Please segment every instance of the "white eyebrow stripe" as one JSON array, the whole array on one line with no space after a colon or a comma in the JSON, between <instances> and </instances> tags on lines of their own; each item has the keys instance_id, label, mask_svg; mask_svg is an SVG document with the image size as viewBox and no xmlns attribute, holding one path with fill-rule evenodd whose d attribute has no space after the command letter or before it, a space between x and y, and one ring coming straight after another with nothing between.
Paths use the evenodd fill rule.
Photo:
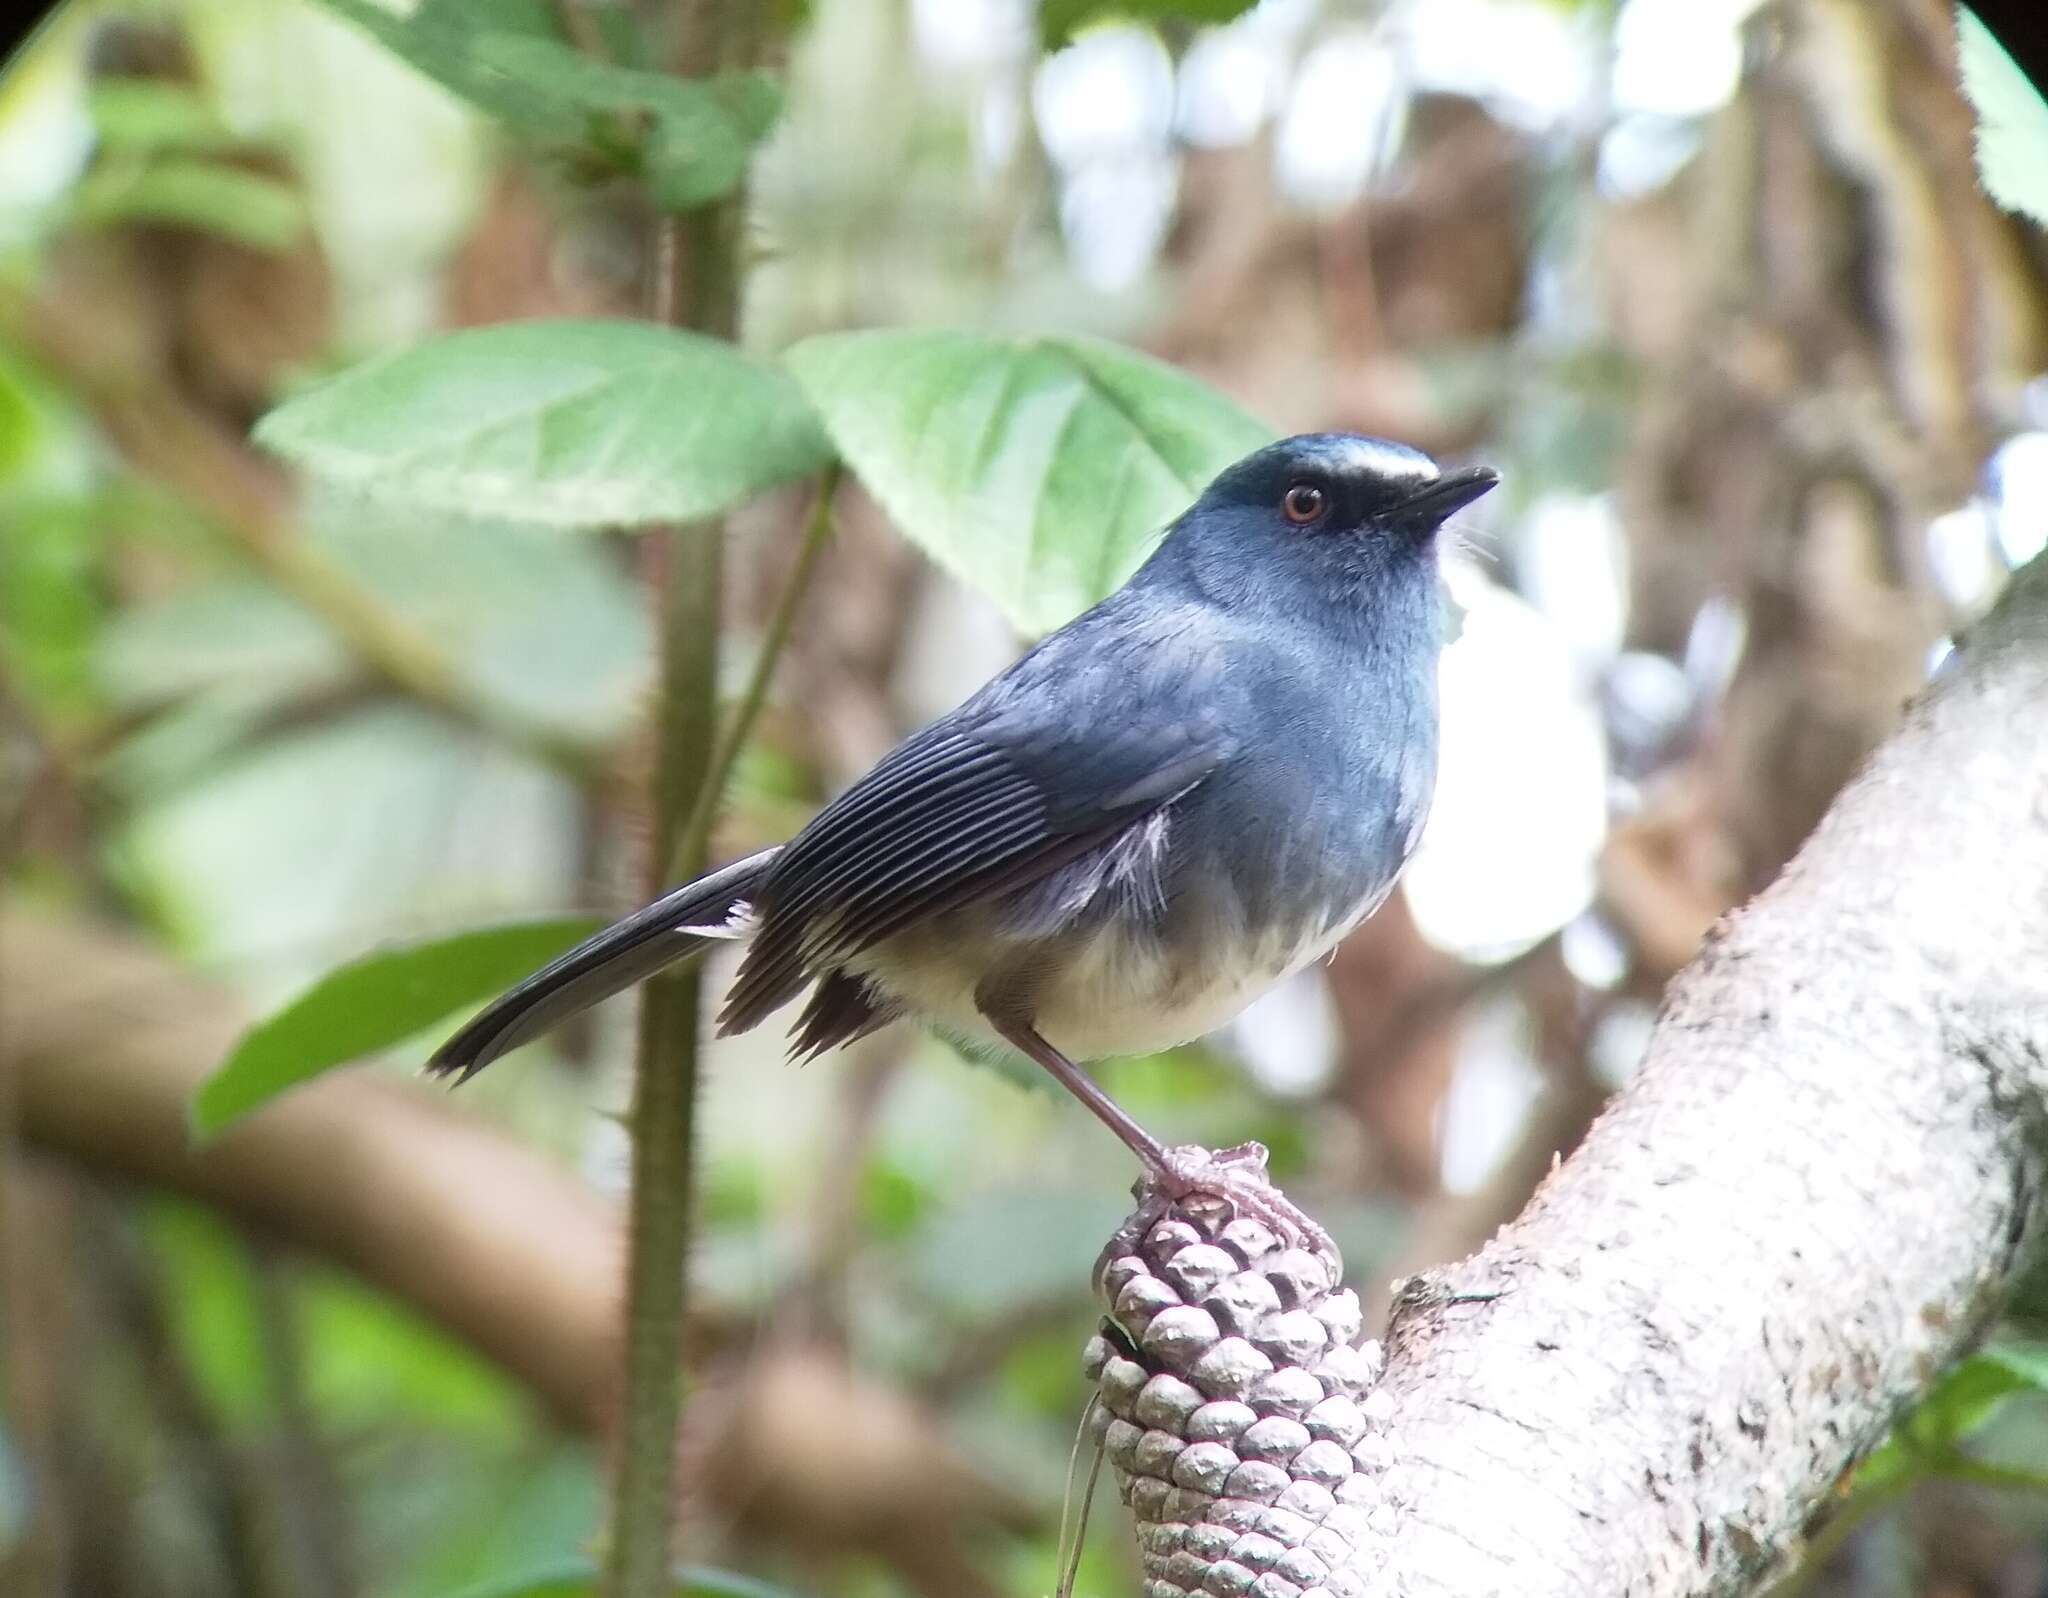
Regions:
<instances>
[{"instance_id":1,"label":"white eyebrow stripe","mask_svg":"<svg viewBox=\"0 0 2048 1598\"><path fill-rule=\"evenodd\" d=\"M1383 477L1424 482L1432 481L1440 475L1439 470L1427 457L1415 452L1386 445L1362 438L1345 440L1333 453L1332 465L1339 470L1367 472Z\"/></svg>"}]
</instances>

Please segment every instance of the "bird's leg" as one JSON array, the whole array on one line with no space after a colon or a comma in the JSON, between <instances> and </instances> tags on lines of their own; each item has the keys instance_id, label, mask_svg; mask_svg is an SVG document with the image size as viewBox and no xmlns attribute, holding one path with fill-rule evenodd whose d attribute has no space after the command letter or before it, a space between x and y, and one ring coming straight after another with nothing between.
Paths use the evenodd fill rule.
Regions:
<instances>
[{"instance_id":1,"label":"bird's leg","mask_svg":"<svg viewBox=\"0 0 2048 1598\"><path fill-rule=\"evenodd\" d=\"M1080 1067L1041 1036L1029 1022L984 1005L983 1014L1000 1036L1045 1070L1083 1104L1138 1156L1156 1187L1172 1202L1198 1195L1216 1198L1236 1213L1266 1225L1291 1246L1306 1246L1330 1262L1334 1279L1342 1279L1341 1258L1329 1233L1276 1189L1266 1175L1266 1150L1255 1142L1213 1153L1197 1145L1166 1146L1147 1132Z\"/></svg>"},{"instance_id":2,"label":"bird's leg","mask_svg":"<svg viewBox=\"0 0 2048 1598\"><path fill-rule=\"evenodd\" d=\"M1028 1022L983 1009L984 1015L1002 1038L1043 1068L1132 1150L1149 1171L1164 1174L1168 1168L1169 1150L1148 1133L1081 1068L1043 1038Z\"/></svg>"}]
</instances>

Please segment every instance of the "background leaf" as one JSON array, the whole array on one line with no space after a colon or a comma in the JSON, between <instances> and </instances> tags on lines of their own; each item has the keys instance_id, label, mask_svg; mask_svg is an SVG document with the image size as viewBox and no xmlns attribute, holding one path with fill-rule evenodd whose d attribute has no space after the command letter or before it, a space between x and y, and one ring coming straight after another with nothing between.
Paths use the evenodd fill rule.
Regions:
<instances>
[{"instance_id":1,"label":"background leaf","mask_svg":"<svg viewBox=\"0 0 2048 1598\"><path fill-rule=\"evenodd\" d=\"M7 533L0 540L0 661L14 689L55 724L83 725L97 708L100 696L92 671L93 653L107 607L96 581L102 531L91 501L50 496L32 496L6 504Z\"/></svg>"},{"instance_id":2,"label":"background leaf","mask_svg":"<svg viewBox=\"0 0 2048 1598\"><path fill-rule=\"evenodd\" d=\"M482 70L499 73L527 93L557 100L565 124L581 118L586 126L609 113L633 113L651 121L641 156L657 200L665 209L682 210L729 193L741 180L755 146L773 125L781 107L780 87L764 73L738 73L703 79L686 79L598 62L565 44L539 37L499 34L480 37L473 51Z\"/></svg>"},{"instance_id":3,"label":"background leaf","mask_svg":"<svg viewBox=\"0 0 2048 1598\"><path fill-rule=\"evenodd\" d=\"M536 94L480 60L476 42L488 33L560 40L559 30L549 0L426 0L406 16L372 0L320 0L330 10L369 33L395 55L515 131L545 140L569 141L582 133L582 121L557 99ZM593 15L624 10L615 6L595 8Z\"/></svg>"},{"instance_id":4,"label":"background leaf","mask_svg":"<svg viewBox=\"0 0 2048 1598\"><path fill-rule=\"evenodd\" d=\"M556 321L508 324L456 333L351 370L285 403L259 423L256 436L267 446L334 482L458 514L587 526L692 518L720 512L766 488L806 476L828 459L829 445L797 388L780 372L715 339L633 322Z\"/></svg>"},{"instance_id":5,"label":"background leaf","mask_svg":"<svg viewBox=\"0 0 2048 1598\"><path fill-rule=\"evenodd\" d=\"M2002 205L2048 226L2048 104L1992 33L1971 10L1957 8L1959 57L1964 87L1977 112L1976 155L1980 178L1987 192Z\"/></svg>"},{"instance_id":6,"label":"background leaf","mask_svg":"<svg viewBox=\"0 0 2048 1598\"><path fill-rule=\"evenodd\" d=\"M814 337L792 350L787 361L822 416L834 443L904 532L941 564L991 595L1019 627L1032 634L1052 629L1117 587L1155 546L1158 535L1218 471L1274 436L1223 396L1174 367L1102 341L1072 336L1006 339L967 333L883 331Z\"/></svg>"},{"instance_id":7,"label":"background leaf","mask_svg":"<svg viewBox=\"0 0 2048 1598\"><path fill-rule=\"evenodd\" d=\"M88 91L87 104L96 138L105 149L152 150L167 148L214 150L233 147L239 141L197 89L183 84L139 78L118 78L94 84Z\"/></svg>"},{"instance_id":8,"label":"background leaf","mask_svg":"<svg viewBox=\"0 0 2048 1598\"><path fill-rule=\"evenodd\" d=\"M381 951L332 971L292 1003L247 1033L228 1060L205 1081L195 1098L191 1118L195 1134L209 1137L294 1085L411 1036L461 1008L485 1000L590 933L598 923L591 917L568 917L472 931L408 947Z\"/></svg>"},{"instance_id":9,"label":"background leaf","mask_svg":"<svg viewBox=\"0 0 2048 1598\"><path fill-rule=\"evenodd\" d=\"M1935 1467L1959 1444L1991 1420L2008 1399L2022 1392L2048 1392L2048 1343L2015 1342L1996 1344L1970 1357L1945 1376L1881 1447L1872 1453L1857 1473L1858 1491L1885 1487L1903 1475L1919 1474L1924 1467Z\"/></svg>"},{"instance_id":10,"label":"background leaf","mask_svg":"<svg viewBox=\"0 0 2048 1598\"><path fill-rule=\"evenodd\" d=\"M215 161L188 157L168 157L135 169L118 164L97 170L81 183L74 198L74 217L89 226L133 222L171 223L197 228L257 249L282 250L294 244L305 232L308 220L304 202L292 187L276 179Z\"/></svg>"}]
</instances>

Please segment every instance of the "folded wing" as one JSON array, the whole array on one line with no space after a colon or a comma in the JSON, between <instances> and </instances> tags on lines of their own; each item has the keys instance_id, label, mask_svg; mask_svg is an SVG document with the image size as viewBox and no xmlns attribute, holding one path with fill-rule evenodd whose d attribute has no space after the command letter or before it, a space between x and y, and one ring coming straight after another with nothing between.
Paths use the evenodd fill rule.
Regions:
<instances>
[{"instance_id":1,"label":"folded wing","mask_svg":"<svg viewBox=\"0 0 2048 1598\"><path fill-rule=\"evenodd\" d=\"M823 811L779 855L751 900L758 927L720 1019L721 1032L742 1031L876 942L959 906L1016 890L1115 838L1195 786L1227 756L1229 747L1212 722L1123 716L1086 718L1084 723L1049 721L1035 710L1031 715L1010 711L942 723L912 738Z\"/></svg>"}]
</instances>

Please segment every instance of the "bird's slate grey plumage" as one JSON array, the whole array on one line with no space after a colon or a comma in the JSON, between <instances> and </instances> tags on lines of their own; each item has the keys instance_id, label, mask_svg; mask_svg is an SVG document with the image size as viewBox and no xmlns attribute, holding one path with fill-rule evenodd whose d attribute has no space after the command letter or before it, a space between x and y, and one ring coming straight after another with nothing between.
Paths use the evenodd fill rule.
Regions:
<instances>
[{"instance_id":1,"label":"bird's slate grey plumage","mask_svg":"<svg viewBox=\"0 0 2048 1598\"><path fill-rule=\"evenodd\" d=\"M909 738L785 844L709 874L595 936L491 1004L437 1053L431 1068L464 1076L568 1016L724 936L750 944L719 1019L722 1032L743 1031L809 989L793 1045L812 1055L908 1014L968 1041L1006 1045L1047 1067L1158 1171L1174 1162L1071 1062L1159 1049L1204 1033L1334 942L1384 900L1413 849L1428 807L1437 757L1436 665L1441 629L1435 534L1444 519L1497 481L1483 467L1449 474L1406 446L1349 434L1314 434L1264 447L1218 476L1124 588L1043 641L955 710Z\"/></svg>"}]
</instances>

